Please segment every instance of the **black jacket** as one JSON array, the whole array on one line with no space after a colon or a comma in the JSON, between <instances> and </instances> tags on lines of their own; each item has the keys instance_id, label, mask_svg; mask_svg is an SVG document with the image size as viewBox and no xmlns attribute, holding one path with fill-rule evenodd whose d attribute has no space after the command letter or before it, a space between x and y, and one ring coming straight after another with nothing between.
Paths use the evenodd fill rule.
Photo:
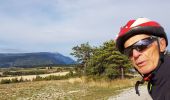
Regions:
<instances>
[{"instance_id":1,"label":"black jacket","mask_svg":"<svg viewBox=\"0 0 170 100\"><path fill-rule=\"evenodd\" d=\"M150 82L151 84L151 89L150 94L153 99L154 100L170 100L170 55L165 55L163 59L164 59L163 62L161 62L160 66L158 66L159 68L158 69L152 78Z\"/></svg>"}]
</instances>

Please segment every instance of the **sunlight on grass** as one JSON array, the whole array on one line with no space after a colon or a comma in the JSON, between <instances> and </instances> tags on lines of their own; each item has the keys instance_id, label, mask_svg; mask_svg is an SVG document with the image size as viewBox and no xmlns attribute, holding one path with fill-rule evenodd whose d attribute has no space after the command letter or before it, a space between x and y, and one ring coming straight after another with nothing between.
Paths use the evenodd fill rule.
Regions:
<instances>
[{"instance_id":1,"label":"sunlight on grass","mask_svg":"<svg viewBox=\"0 0 170 100\"><path fill-rule=\"evenodd\" d=\"M129 87L134 86L136 79L128 79L120 80L106 81L102 80L98 81L90 80L86 80L86 77L82 77L80 78L73 78L66 80L58 80L48 81L28 82L19 83L5 84L0 84L0 100L45 100L69 100L67 99L76 100L97 100L95 99L102 100L106 100L111 96L115 95L119 93L121 89Z\"/></svg>"}]
</instances>

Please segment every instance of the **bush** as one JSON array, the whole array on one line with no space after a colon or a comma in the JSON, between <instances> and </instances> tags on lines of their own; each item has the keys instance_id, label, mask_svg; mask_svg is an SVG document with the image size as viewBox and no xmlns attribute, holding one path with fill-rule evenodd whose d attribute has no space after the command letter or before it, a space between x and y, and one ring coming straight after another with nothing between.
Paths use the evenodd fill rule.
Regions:
<instances>
[{"instance_id":1,"label":"bush","mask_svg":"<svg viewBox=\"0 0 170 100\"><path fill-rule=\"evenodd\" d=\"M3 75L6 76L10 75L15 76L28 75L36 75L49 73L47 71L37 70L38 71L32 70L34 71L7 71L3 72Z\"/></svg>"},{"instance_id":2,"label":"bush","mask_svg":"<svg viewBox=\"0 0 170 100\"><path fill-rule=\"evenodd\" d=\"M33 81L39 81L43 80L43 78L37 75L36 78L33 79Z\"/></svg>"},{"instance_id":3,"label":"bush","mask_svg":"<svg viewBox=\"0 0 170 100\"><path fill-rule=\"evenodd\" d=\"M3 84L7 84L11 83L11 80L9 79L2 79L0 83Z\"/></svg>"},{"instance_id":4,"label":"bush","mask_svg":"<svg viewBox=\"0 0 170 100\"><path fill-rule=\"evenodd\" d=\"M19 82L24 82L24 78L23 80L22 76L19 80ZM26 79L25 81L27 81Z\"/></svg>"},{"instance_id":5,"label":"bush","mask_svg":"<svg viewBox=\"0 0 170 100\"><path fill-rule=\"evenodd\" d=\"M21 77L20 79L16 78L8 79L2 79L0 83L3 84L15 83L24 82L23 78ZM27 80L26 79L26 81L27 81Z\"/></svg>"},{"instance_id":6,"label":"bush","mask_svg":"<svg viewBox=\"0 0 170 100\"><path fill-rule=\"evenodd\" d=\"M16 78L12 78L11 81L11 83L18 83L20 81Z\"/></svg>"},{"instance_id":7,"label":"bush","mask_svg":"<svg viewBox=\"0 0 170 100\"><path fill-rule=\"evenodd\" d=\"M70 70L68 74L68 76L73 76L74 74L72 70Z\"/></svg>"},{"instance_id":8,"label":"bush","mask_svg":"<svg viewBox=\"0 0 170 100\"><path fill-rule=\"evenodd\" d=\"M50 80L59 80L68 79L69 78L79 76L77 74L73 73L74 72L70 70L70 72L64 76L59 76L51 75L44 77L38 76L38 75L31 81L37 81ZM25 82L30 80L23 80L22 76L20 79L16 78L12 78L11 80L9 79L3 79L1 80L1 84L5 84L14 83Z\"/></svg>"},{"instance_id":9,"label":"bush","mask_svg":"<svg viewBox=\"0 0 170 100\"><path fill-rule=\"evenodd\" d=\"M44 77L36 76L35 80L34 78L33 81L37 81L48 80L59 80L66 79L77 76L77 74L74 74L71 70L70 73L69 73L64 76L59 76L51 75Z\"/></svg>"}]
</instances>

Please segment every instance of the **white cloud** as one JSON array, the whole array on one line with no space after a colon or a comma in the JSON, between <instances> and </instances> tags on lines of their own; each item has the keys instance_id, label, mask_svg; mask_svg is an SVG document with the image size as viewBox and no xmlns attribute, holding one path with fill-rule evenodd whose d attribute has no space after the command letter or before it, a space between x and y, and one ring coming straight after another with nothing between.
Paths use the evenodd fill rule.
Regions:
<instances>
[{"instance_id":1,"label":"white cloud","mask_svg":"<svg viewBox=\"0 0 170 100\"><path fill-rule=\"evenodd\" d=\"M133 18L142 17L147 17L151 19L154 19L158 21L163 24L169 33L170 31L168 27L170 24L169 18L170 14L165 12L170 9L168 0L166 0L163 2L159 0L152 0L148 1L148 0L139 1L131 0L133 1L113 0L52 0L48 1L36 0L29 0L25 1L21 0L6 0L4 1L0 1L0 33L1 37L0 38L1 42L0 45L3 45L3 48L12 49L21 49L21 51L57 51L68 55L70 51L71 47L77 44L88 42L92 44L97 45L107 40L114 39L119 30L120 26L126 23L129 19Z\"/></svg>"}]
</instances>

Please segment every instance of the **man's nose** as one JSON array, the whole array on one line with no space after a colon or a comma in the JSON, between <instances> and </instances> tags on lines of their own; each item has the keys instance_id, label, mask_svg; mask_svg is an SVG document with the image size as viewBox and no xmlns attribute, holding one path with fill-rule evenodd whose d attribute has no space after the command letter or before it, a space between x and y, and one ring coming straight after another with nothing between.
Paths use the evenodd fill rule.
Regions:
<instances>
[{"instance_id":1,"label":"man's nose","mask_svg":"<svg viewBox=\"0 0 170 100\"><path fill-rule=\"evenodd\" d=\"M133 54L134 59L135 58L139 57L141 53L135 49L134 48L132 52Z\"/></svg>"}]
</instances>

